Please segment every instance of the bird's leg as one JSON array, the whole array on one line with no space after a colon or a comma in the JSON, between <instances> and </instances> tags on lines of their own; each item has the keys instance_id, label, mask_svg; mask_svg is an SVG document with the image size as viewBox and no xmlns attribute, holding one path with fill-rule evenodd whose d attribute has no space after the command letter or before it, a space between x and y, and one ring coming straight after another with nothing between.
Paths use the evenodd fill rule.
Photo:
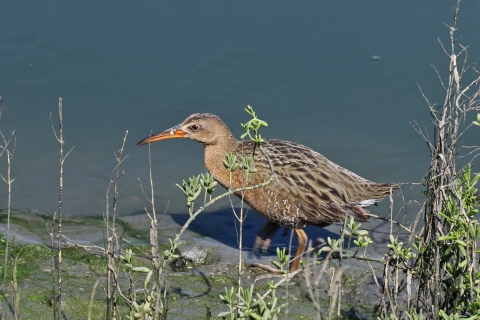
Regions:
<instances>
[{"instance_id":1,"label":"bird's leg","mask_svg":"<svg viewBox=\"0 0 480 320\"><path fill-rule=\"evenodd\" d=\"M289 273L291 273L295 271L299 268L301 259L301 257L306 247L307 240L308 238L306 234L303 229L295 229L296 232L298 237L298 246L296 254L291 266L290 265ZM260 268L270 272L274 274L282 274L281 271L270 266L265 265L258 263L253 263L251 266ZM263 230L266 226L264 226Z\"/></svg>"},{"instance_id":2,"label":"bird's leg","mask_svg":"<svg viewBox=\"0 0 480 320\"><path fill-rule=\"evenodd\" d=\"M261 229L258 233L256 237L253 249L254 252L258 251L261 248L264 253L267 251L271 243L271 241L274 235L278 230L281 226L271 221L268 221Z\"/></svg>"},{"instance_id":3,"label":"bird's leg","mask_svg":"<svg viewBox=\"0 0 480 320\"><path fill-rule=\"evenodd\" d=\"M308 238L306 234L303 229L295 229L296 232L298 237L298 246L296 254L291 266L289 270L289 274L295 271L299 268L301 260L301 257L306 247L307 240Z\"/></svg>"}]
</instances>

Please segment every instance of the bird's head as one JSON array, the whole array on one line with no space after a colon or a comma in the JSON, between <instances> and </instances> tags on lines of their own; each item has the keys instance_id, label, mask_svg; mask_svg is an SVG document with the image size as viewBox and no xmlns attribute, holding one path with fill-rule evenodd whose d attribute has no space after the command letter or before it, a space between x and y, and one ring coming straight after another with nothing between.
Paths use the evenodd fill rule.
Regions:
<instances>
[{"instance_id":1,"label":"bird's head","mask_svg":"<svg viewBox=\"0 0 480 320\"><path fill-rule=\"evenodd\" d=\"M202 114L197 113L191 115L180 124L169 129L152 135L138 142L137 145L142 145L163 140L174 138L189 138L200 142L205 145L214 145L227 138L232 137L231 132L222 120L216 115L206 113Z\"/></svg>"}]
</instances>

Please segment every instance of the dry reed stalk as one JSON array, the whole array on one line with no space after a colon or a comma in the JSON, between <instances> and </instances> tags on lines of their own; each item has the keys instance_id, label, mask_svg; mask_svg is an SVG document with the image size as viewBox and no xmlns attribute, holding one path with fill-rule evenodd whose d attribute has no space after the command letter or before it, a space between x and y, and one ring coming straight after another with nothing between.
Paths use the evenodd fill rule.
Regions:
<instances>
[{"instance_id":1,"label":"dry reed stalk","mask_svg":"<svg viewBox=\"0 0 480 320\"><path fill-rule=\"evenodd\" d=\"M62 318L62 248L62 239L63 197L63 184L64 162L74 147L64 155L64 144L65 142L63 138L63 100L60 96L58 105L59 121L58 126L59 124L58 132L55 130L52 118L52 114L50 112L50 121L53 132L56 138L60 145L59 156L59 190L58 213L58 226L56 238L57 238L58 260L56 265L58 278L57 279L57 289L58 295L56 299L55 298L57 312L56 316L57 320Z\"/></svg>"},{"instance_id":2,"label":"dry reed stalk","mask_svg":"<svg viewBox=\"0 0 480 320\"><path fill-rule=\"evenodd\" d=\"M150 196L147 195L144 189L140 179L139 180L141 190L144 196L151 208L151 213L145 205L144 209L150 220L150 243L152 258L152 266L155 279L154 287L152 291L155 292L154 318L155 319L166 319L166 311L164 303L166 300L167 285L165 284L163 301L162 300L161 287L162 275L165 262L164 257L160 253L158 241L158 221L155 206L154 188L152 167L151 150L149 143L148 148L149 172ZM165 209L165 213L167 209Z\"/></svg>"},{"instance_id":3,"label":"dry reed stalk","mask_svg":"<svg viewBox=\"0 0 480 320\"><path fill-rule=\"evenodd\" d=\"M114 153L117 163L112 173L105 197L106 203L106 208L104 213L105 237L107 242L106 246L107 260L107 277L106 300L106 319L116 318L117 306L117 298L116 293L120 292L118 281L118 271L115 262L115 248L118 248L119 252L122 250L118 240L116 220L117 216L118 186L118 181L124 173L124 171L120 171L120 166L128 156L123 157L123 154L128 133L128 129L125 134L121 148L116 152ZM110 211L110 204L109 197L112 186L113 186L113 191L112 208ZM111 210L113 214L109 214Z\"/></svg>"},{"instance_id":4,"label":"dry reed stalk","mask_svg":"<svg viewBox=\"0 0 480 320\"><path fill-rule=\"evenodd\" d=\"M440 82L445 90L445 99L442 105L438 106L430 103L425 94L421 91L429 107L434 127L434 139L430 140L426 132L415 123L416 130L425 140L429 147L431 155L431 161L426 183L426 205L423 214L425 224L421 237L428 250L419 258L424 262L430 261L433 265L433 276L428 268L421 268L419 278L419 289L416 306L427 311L433 318L437 318L444 302L444 288L442 288L442 282L446 276L444 273L445 263L441 261L441 236L448 233L444 218L440 216L445 200L452 194L451 190L457 185L458 175L456 163L457 155L460 149L459 140L469 127L465 125L467 114L471 112L480 110L479 101L480 89L474 89L480 81L480 75L465 86L462 85L462 79L471 66L467 64L467 48L457 43L456 32L460 0L458 0L452 26L445 25L449 28L449 50L440 42L445 54L450 58L448 80L444 83L437 69L435 69ZM458 206L462 206L460 200Z\"/></svg>"},{"instance_id":5,"label":"dry reed stalk","mask_svg":"<svg viewBox=\"0 0 480 320\"><path fill-rule=\"evenodd\" d=\"M51 230L46 232L49 234L51 242L52 254L52 268L51 272L52 280L52 288L51 305L53 306L52 311L53 309L53 319L55 319L57 314L56 307L55 299L56 291L56 283L55 279L56 273L55 274L56 266L56 255L54 250L55 246L55 238L56 214L55 212L52 220L51 229Z\"/></svg>"},{"instance_id":6,"label":"dry reed stalk","mask_svg":"<svg viewBox=\"0 0 480 320\"><path fill-rule=\"evenodd\" d=\"M441 239L451 231L451 223L444 217L447 200L454 198L456 207L471 229L475 222L466 215L463 201L455 190L462 182L459 175L463 169L458 172L456 160L461 149L460 140L470 127L467 116L472 112L480 110L480 74L471 64L467 64L467 48L458 43L456 35L460 0L457 0L452 26L446 25L449 30L449 49L440 43L449 60L448 74L445 83L437 69L433 67L445 92L445 98L441 105L432 104L420 88L421 93L428 105L432 120L434 132L433 138L429 137L427 129L413 121L413 126L425 141L430 151L431 159L430 166L424 181L426 199L408 230L411 235L409 241L415 237L417 244L421 249L414 263L393 258L392 254L387 255L385 263L383 294L381 313L383 317L399 318L406 307L410 313L420 311L428 318L438 318L440 313L455 314L459 311L453 309L449 297L452 293L456 294L454 286L445 285L451 276L446 267L450 259L445 258L445 241ZM465 254L469 267L466 275L471 281L479 270L476 254L476 244L472 242L471 247L467 245ZM464 86L462 82L466 73L472 70L478 74ZM479 147L468 147L474 150L464 156L472 156L470 164L477 155ZM469 287L470 301L475 301L472 282ZM402 301L400 294L405 289L407 301ZM423 225L420 230L416 230L422 219Z\"/></svg>"},{"instance_id":7,"label":"dry reed stalk","mask_svg":"<svg viewBox=\"0 0 480 320\"><path fill-rule=\"evenodd\" d=\"M95 295L96 291L96 290L102 279L103 278L98 278L94 285L91 296L88 312L88 320L91 320L91 313L93 305Z\"/></svg>"},{"instance_id":8,"label":"dry reed stalk","mask_svg":"<svg viewBox=\"0 0 480 320\"><path fill-rule=\"evenodd\" d=\"M3 291L4 289L6 278L6 274L8 265L9 247L10 229L11 207L11 203L12 185L15 179L15 178L11 179L11 170L16 144L16 132L14 131L10 133L10 137L7 139L0 127L0 135L3 141L3 145L0 148L0 158L5 152L7 155L7 175L5 178L1 173L0 176L7 185L8 186L7 201L7 226L5 240L5 251L4 262L2 272L2 283L0 287L0 291ZM3 101L2 97L0 95L0 120L1 120ZM13 146L9 146L12 142Z\"/></svg>"},{"instance_id":9,"label":"dry reed stalk","mask_svg":"<svg viewBox=\"0 0 480 320\"><path fill-rule=\"evenodd\" d=\"M12 279L12 283L14 292L13 299L13 311L14 319L16 320L20 319L20 294L18 286L17 277L17 267L18 261L20 254L23 250L26 247L23 247L23 248L19 250L15 257L13 265ZM14 235L12 242L14 242L15 241L15 237Z\"/></svg>"},{"instance_id":10,"label":"dry reed stalk","mask_svg":"<svg viewBox=\"0 0 480 320\"><path fill-rule=\"evenodd\" d=\"M155 301L155 305L154 320L161 319L166 319L166 314L165 310L164 305L161 298L161 277L163 270L163 258L159 255L158 232L158 223L155 206L154 191L154 187L152 171L151 154L151 149L149 144L149 178L151 194L150 202L152 210L152 214L151 215L147 213L151 221L150 226L150 242L152 258L152 267L154 272L155 278L154 290L156 294ZM165 291L166 293L166 286ZM164 299L165 302L165 296Z\"/></svg>"}]
</instances>

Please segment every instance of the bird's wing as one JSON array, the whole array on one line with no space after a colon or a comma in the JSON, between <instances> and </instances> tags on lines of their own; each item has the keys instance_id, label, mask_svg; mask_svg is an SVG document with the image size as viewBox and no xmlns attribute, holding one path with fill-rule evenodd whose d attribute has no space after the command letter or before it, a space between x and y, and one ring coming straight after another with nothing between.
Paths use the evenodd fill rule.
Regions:
<instances>
[{"instance_id":1,"label":"bird's wing","mask_svg":"<svg viewBox=\"0 0 480 320\"><path fill-rule=\"evenodd\" d=\"M363 205L367 204L369 195L363 195L361 191L365 193L364 189L369 188L376 184L360 177L352 172L337 165L313 150L305 146L285 141L275 140L266 140L263 147L272 162L276 177L274 185L276 189L289 196L292 201L301 211L309 224L329 224L343 220L347 216L353 216L356 220L365 221L369 212L361 207L359 203L364 200ZM265 158L260 157L256 163L265 166Z\"/></svg>"}]
</instances>

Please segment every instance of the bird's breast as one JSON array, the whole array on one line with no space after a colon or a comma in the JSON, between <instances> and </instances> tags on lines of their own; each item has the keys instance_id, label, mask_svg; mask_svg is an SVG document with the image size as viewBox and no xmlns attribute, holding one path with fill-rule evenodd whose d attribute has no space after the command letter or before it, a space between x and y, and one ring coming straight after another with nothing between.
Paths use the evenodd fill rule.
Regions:
<instances>
[{"instance_id":1,"label":"bird's breast","mask_svg":"<svg viewBox=\"0 0 480 320\"><path fill-rule=\"evenodd\" d=\"M241 199L257 212L272 221L278 224L293 228L301 228L308 224L300 207L296 204L295 200L289 192L285 192L285 188L275 177L269 184L264 184L269 181L271 172L258 171L248 176L248 181L244 171L238 169L230 175L229 171L224 168L222 170L218 169L210 172L221 185L227 189L243 189L234 194Z\"/></svg>"}]
</instances>

